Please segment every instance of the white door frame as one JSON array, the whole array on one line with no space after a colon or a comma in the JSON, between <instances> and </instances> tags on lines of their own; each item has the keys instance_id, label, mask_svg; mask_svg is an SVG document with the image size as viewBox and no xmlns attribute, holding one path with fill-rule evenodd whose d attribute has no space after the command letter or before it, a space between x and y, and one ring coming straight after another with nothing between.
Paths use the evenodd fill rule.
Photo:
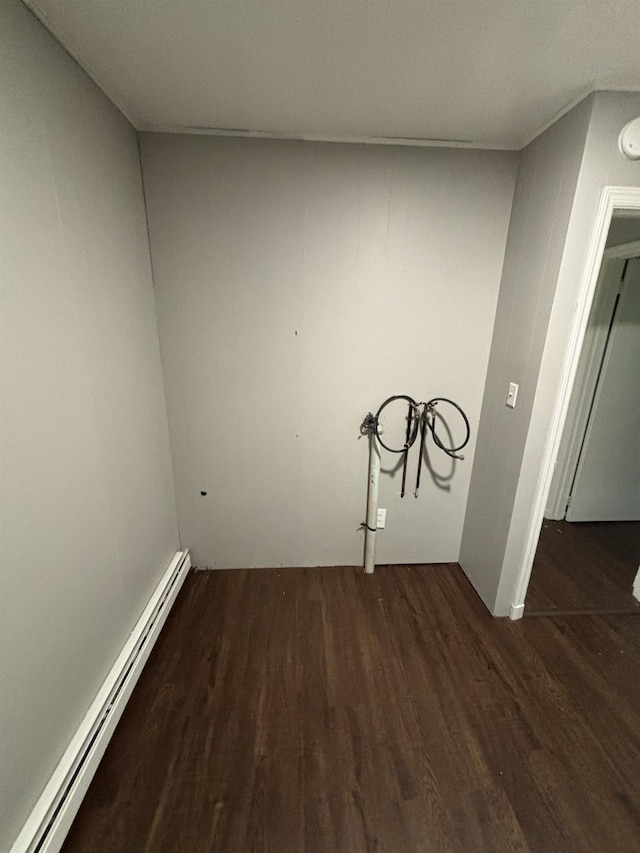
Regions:
<instances>
[{"instance_id":1,"label":"white door frame","mask_svg":"<svg viewBox=\"0 0 640 853\"><path fill-rule=\"evenodd\" d=\"M614 289L618 287L624 268L623 264L626 259L640 255L640 240L605 249L590 313L590 317L595 323L590 335L588 323L580 352L579 363L571 393L571 401L564 426L550 491L546 504L545 518L563 519L575 474L576 468L600 369L606 346L608 322L615 304Z\"/></svg>"},{"instance_id":2,"label":"white door frame","mask_svg":"<svg viewBox=\"0 0 640 853\"><path fill-rule=\"evenodd\" d=\"M590 312L598 280L610 224L614 211L640 210L640 187L623 187L605 186L602 192L594 226L586 254L586 260L568 340L567 348L560 376L560 383L543 455L541 471L531 509L525 540L524 558L520 570L515 599L511 606L511 618L521 618L524 613L525 599L558 453Z\"/></svg>"}]
</instances>

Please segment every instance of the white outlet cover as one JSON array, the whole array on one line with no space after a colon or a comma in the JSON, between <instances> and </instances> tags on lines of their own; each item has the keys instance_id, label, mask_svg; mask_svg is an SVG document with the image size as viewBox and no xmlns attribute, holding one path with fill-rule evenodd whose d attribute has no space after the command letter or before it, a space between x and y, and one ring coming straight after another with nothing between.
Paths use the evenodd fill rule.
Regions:
<instances>
[{"instance_id":1,"label":"white outlet cover","mask_svg":"<svg viewBox=\"0 0 640 853\"><path fill-rule=\"evenodd\" d=\"M377 510L376 527L380 529L384 529L386 522L386 512L387 512L386 508L382 508Z\"/></svg>"}]
</instances>

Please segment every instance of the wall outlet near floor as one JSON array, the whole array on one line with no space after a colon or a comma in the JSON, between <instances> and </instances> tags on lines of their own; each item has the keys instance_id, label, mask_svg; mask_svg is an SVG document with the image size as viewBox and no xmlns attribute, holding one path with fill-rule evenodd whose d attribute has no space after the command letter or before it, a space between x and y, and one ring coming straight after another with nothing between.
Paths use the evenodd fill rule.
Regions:
<instances>
[{"instance_id":1,"label":"wall outlet near floor","mask_svg":"<svg viewBox=\"0 0 640 853\"><path fill-rule=\"evenodd\" d=\"M376 527L380 529L385 528L386 520L386 512L387 512L386 508L378 509L377 512Z\"/></svg>"}]
</instances>

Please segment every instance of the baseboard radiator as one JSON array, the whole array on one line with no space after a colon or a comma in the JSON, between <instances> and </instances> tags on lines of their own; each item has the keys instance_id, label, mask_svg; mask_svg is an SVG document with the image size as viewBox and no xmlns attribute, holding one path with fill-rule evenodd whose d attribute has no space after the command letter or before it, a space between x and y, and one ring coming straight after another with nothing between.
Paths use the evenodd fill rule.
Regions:
<instances>
[{"instance_id":1,"label":"baseboard radiator","mask_svg":"<svg viewBox=\"0 0 640 853\"><path fill-rule=\"evenodd\" d=\"M177 552L160 581L107 677L12 847L10 853L57 853L60 849L124 709L188 572L191 564L188 550Z\"/></svg>"}]
</instances>

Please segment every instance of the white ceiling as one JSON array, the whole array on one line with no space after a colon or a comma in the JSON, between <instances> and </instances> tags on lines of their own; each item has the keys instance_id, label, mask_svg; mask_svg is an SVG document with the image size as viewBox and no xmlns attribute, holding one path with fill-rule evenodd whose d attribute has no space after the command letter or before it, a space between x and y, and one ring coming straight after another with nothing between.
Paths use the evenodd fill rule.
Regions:
<instances>
[{"instance_id":1,"label":"white ceiling","mask_svg":"<svg viewBox=\"0 0 640 853\"><path fill-rule=\"evenodd\" d=\"M465 141L482 146L519 148L534 136L561 110L593 89L640 89L640 0L26 0L36 13L138 128L187 129L191 128L238 129L295 137L361 139L388 137Z\"/></svg>"}]
</instances>

